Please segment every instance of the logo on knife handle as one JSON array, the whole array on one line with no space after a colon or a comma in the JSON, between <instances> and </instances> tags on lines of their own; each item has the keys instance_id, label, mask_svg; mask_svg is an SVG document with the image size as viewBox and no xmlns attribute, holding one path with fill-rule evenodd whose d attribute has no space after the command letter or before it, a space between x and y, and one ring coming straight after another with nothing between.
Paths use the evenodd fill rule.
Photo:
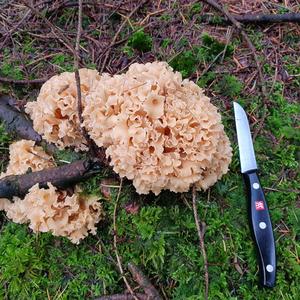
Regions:
<instances>
[{"instance_id":1,"label":"logo on knife handle","mask_svg":"<svg viewBox=\"0 0 300 300\"><path fill-rule=\"evenodd\" d=\"M263 201L255 201L255 206L256 210L265 210L264 203Z\"/></svg>"}]
</instances>

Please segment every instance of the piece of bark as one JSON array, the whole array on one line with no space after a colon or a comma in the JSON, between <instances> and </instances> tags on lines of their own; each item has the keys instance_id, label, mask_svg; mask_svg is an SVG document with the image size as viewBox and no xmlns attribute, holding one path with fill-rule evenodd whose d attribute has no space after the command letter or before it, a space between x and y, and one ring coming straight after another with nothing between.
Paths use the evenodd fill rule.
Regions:
<instances>
[{"instance_id":1,"label":"piece of bark","mask_svg":"<svg viewBox=\"0 0 300 300\"><path fill-rule=\"evenodd\" d=\"M90 160L80 160L75 162L61 166L53 168L45 169L41 171L33 172L21 175L11 175L0 179L0 198L7 198L11 199L13 196L17 196L22 197L33 186L38 183L40 187L47 187L47 182L51 182L55 186L59 188L65 188L73 184L81 181L90 177L95 174L100 172L101 167L100 163Z\"/></svg>"},{"instance_id":2,"label":"piece of bark","mask_svg":"<svg viewBox=\"0 0 300 300\"><path fill-rule=\"evenodd\" d=\"M13 135L17 135L19 137L23 139L32 140L39 143L42 141L42 137L33 129L32 122L23 114L9 104L14 100L6 96L0 96L0 120L3 122L7 132Z\"/></svg>"},{"instance_id":3,"label":"piece of bark","mask_svg":"<svg viewBox=\"0 0 300 300\"><path fill-rule=\"evenodd\" d=\"M43 147L48 154L52 155L59 149L53 144L47 143L46 141L42 140L42 136L36 132L33 128L32 121L24 114L19 111L14 107L16 100L6 95L2 95L0 98L0 121L2 121L5 127L6 131L12 135L22 139L30 140L34 141L39 145Z\"/></svg>"},{"instance_id":4,"label":"piece of bark","mask_svg":"<svg viewBox=\"0 0 300 300\"><path fill-rule=\"evenodd\" d=\"M93 299L96 300L134 300L133 296L130 294L115 294L113 295L103 296ZM145 294L139 293L135 293L136 297L140 300L150 300L151 298Z\"/></svg>"},{"instance_id":5,"label":"piece of bark","mask_svg":"<svg viewBox=\"0 0 300 300\"><path fill-rule=\"evenodd\" d=\"M152 284L150 281L136 265L132 263L128 263L128 268L132 275L135 282L137 282L140 286L144 290L147 295L149 300L162 300L162 298L157 290Z\"/></svg>"}]
</instances>

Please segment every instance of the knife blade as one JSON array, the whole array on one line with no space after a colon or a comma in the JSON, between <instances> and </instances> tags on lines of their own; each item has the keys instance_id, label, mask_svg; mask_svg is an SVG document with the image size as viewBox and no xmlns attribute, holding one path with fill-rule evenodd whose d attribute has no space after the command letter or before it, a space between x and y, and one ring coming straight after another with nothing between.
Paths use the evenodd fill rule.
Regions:
<instances>
[{"instance_id":1,"label":"knife blade","mask_svg":"<svg viewBox=\"0 0 300 300\"><path fill-rule=\"evenodd\" d=\"M247 116L243 108L237 103L233 101L236 128L238 141L241 171L243 175L249 200L249 215L251 231L258 251L258 257L260 273L260 282L263 287L274 287L276 279L276 252L272 226L267 204L258 176L258 171L253 144Z\"/></svg>"}]
</instances>

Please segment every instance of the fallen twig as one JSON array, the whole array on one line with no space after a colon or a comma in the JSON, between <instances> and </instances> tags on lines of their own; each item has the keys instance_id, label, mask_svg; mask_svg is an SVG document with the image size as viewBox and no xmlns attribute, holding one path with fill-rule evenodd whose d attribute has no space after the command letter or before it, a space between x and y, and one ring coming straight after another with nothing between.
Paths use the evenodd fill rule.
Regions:
<instances>
[{"instance_id":1,"label":"fallen twig","mask_svg":"<svg viewBox=\"0 0 300 300\"><path fill-rule=\"evenodd\" d=\"M232 15L233 18L239 22L245 24L258 24L275 23L279 23L290 22L299 23L300 21L300 13L288 13L284 14L252 14L236 15ZM207 14L208 15L201 15L200 17L203 22L211 23L216 24L216 22L219 24L225 24L232 21L227 20L229 19L222 18L215 20L215 16Z\"/></svg>"},{"instance_id":2,"label":"fallen twig","mask_svg":"<svg viewBox=\"0 0 300 300\"><path fill-rule=\"evenodd\" d=\"M101 297L93 299L95 300L134 300L135 298L130 294L116 294L114 295L103 296ZM149 300L149 297L145 294L140 293L136 293L136 296L141 300Z\"/></svg>"},{"instance_id":3,"label":"fallen twig","mask_svg":"<svg viewBox=\"0 0 300 300\"><path fill-rule=\"evenodd\" d=\"M117 261L118 268L124 282L130 294L134 300L139 300L139 299L135 294L132 289L124 273L124 272L120 256L118 252L117 245L117 226L116 222L117 214L117 209L120 196L122 188L122 179L121 177L120 184L118 194L116 199L114 207L113 220L113 231L114 229L113 235L113 239L114 251Z\"/></svg>"},{"instance_id":4,"label":"fallen twig","mask_svg":"<svg viewBox=\"0 0 300 300\"><path fill-rule=\"evenodd\" d=\"M241 16L235 15L232 16L238 21L242 23L277 23L290 22L294 22L299 23L300 21L300 13L287 13L283 14L246 14Z\"/></svg>"},{"instance_id":5,"label":"fallen twig","mask_svg":"<svg viewBox=\"0 0 300 300\"><path fill-rule=\"evenodd\" d=\"M134 280L139 284L141 288L143 288L149 300L162 300L162 298L157 290L152 284L150 281L136 265L132 263L128 263L128 268L132 275Z\"/></svg>"},{"instance_id":6,"label":"fallen twig","mask_svg":"<svg viewBox=\"0 0 300 300\"><path fill-rule=\"evenodd\" d=\"M209 282L208 263L207 258L204 241L204 233L201 227L198 213L197 209L196 198L196 190L195 186L193 186L192 191L192 197L193 207L194 217L197 229L199 240L200 248L203 258L204 262L204 266L205 288L205 300L208 300Z\"/></svg>"},{"instance_id":7,"label":"fallen twig","mask_svg":"<svg viewBox=\"0 0 300 300\"><path fill-rule=\"evenodd\" d=\"M50 182L55 186L60 188L64 188L88 178L97 173L101 170L101 166L99 162L95 162L91 160L81 160L69 164L53 168L45 169L41 171L34 172L21 175L11 175L0 179L0 198L11 198L14 196L21 196L25 195L30 188L36 184L38 184L42 187L47 187L47 183Z\"/></svg>"},{"instance_id":8,"label":"fallen twig","mask_svg":"<svg viewBox=\"0 0 300 300\"><path fill-rule=\"evenodd\" d=\"M80 125L80 129L83 135L83 136L87 142L89 147L89 150L92 152L93 156L96 156L96 150L84 126L83 125L83 120L82 113L83 109L82 104L81 83L79 71L80 48L80 40L82 28L82 0L78 0L78 23L76 41L74 56L74 64L75 76L77 95L77 104L78 116Z\"/></svg>"},{"instance_id":9,"label":"fallen twig","mask_svg":"<svg viewBox=\"0 0 300 300\"><path fill-rule=\"evenodd\" d=\"M9 83L18 85L35 84L42 84L47 81L50 77L46 77L37 79L27 80L28 79L22 80L18 80L10 78L0 77L0 82Z\"/></svg>"}]
</instances>

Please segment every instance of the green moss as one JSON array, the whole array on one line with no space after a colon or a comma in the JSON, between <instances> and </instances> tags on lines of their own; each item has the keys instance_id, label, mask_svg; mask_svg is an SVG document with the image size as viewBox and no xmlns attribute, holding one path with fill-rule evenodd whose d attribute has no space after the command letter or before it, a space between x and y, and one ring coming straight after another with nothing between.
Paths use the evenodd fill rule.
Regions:
<instances>
[{"instance_id":1,"label":"green moss","mask_svg":"<svg viewBox=\"0 0 300 300\"><path fill-rule=\"evenodd\" d=\"M151 50L152 48L152 38L150 35L145 33L144 30L139 30L135 32L134 32L128 41L128 46L133 48L142 52L147 52Z\"/></svg>"},{"instance_id":2,"label":"green moss","mask_svg":"<svg viewBox=\"0 0 300 300\"><path fill-rule=\"evenodd\" d=\"M173 41L169 38L167 38L163 40L161 44L162 49L163 48L167 48L171 43Z\"/></svg>"},{"instance_id":3,"label":"green moss","mask_svg":"<svg viewBox=\"0 0 300 300\"><path fill-rule=\"evenodd\" d=\"M63 71L73 72L74 70L74 59L72 56L64 54L57 54L51 58L51 63L57 66Z\"/></svg>"},{"instance_id":4,"label":"green moss","mask_svg":"<svg viewBox=\"0 0 300 300\"><path fill-rule=\"evenodd\" d=\"M210 84L215 80L217 75L216 74L215 72L210 72L212 71L208 72L202 76L201 77L198 81L197 84L201 87L203 88L208 86Z\"/></svg>"},{"instance_id":5,"label":"green moss","mask_svg":"<svg viewBox=\"0 0 300 300\"><path fill-rule=\"evenodd\" d=\"M234 98L238 97L243 89L243 85L235 76L231 75L224 75L217 83L214 88L217 92L222 94L225 96L229 97Z\"/></svg>"},{"instance_id":6,"label":"green moss","mask_svg":"<svg viewBox=\"0 0 300 300\"><path fill-rule=\"evenodd\" d=\"M175 71L179 71L182 75L184 78L188 77L193 73L194 73L196 69L196 65L198 61L196 56L192 50L188 50L190 51L186 51L179 54L174 58L170 61L170 65L172 66Z\"/></svg>"},{"instance_id":7,"label":"green moss","mask_svg":"<svg viewBox=\"0 0 300 300\"><path fill-rule=\"evenodd\" d=\"M181 73L184 78L192 75L200 64L207 63L214 61L216 62L220 58L223 51L225 52L223 57L227 57L232 54L233 50L233 46L229 45L226 46L225 44L221 43L207 34L203 34L202 39L202 46L194 46L191 50L183 51L178 54L170 61L170 65L172 66L174 70L181 72ZM188 44L184 44L185 40L180 40L181 45L178 46L183 47Z\"/></svg>"},{"instance_id":8,"label":"green moss","mask_svg":"<svg viewBox=\"0 0 300 300\"><path fill-rule=\"evenodd\" d=\"M202 10L202 4L200 3L196 3L192 4L190 11L190 12L192 15L197 14L199 14Z\"/></svg>"}]
</instances>

